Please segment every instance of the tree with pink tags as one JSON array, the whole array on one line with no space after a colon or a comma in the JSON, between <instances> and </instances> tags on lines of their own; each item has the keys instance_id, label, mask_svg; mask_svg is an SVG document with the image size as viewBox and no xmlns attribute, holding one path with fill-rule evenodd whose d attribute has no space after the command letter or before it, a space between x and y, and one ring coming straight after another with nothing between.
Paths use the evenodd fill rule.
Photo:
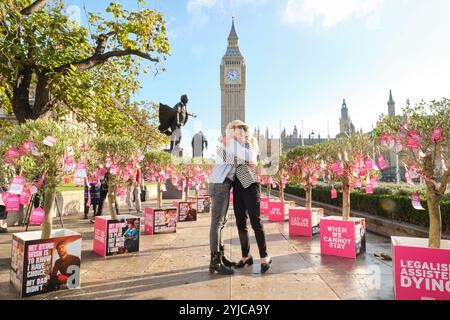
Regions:
<instances>
[{"instance_id":1,"label":"tree with pink tags","mask_svg":"<svg viewBox=\"0 0 450 320\"><path fill-rule=\"evenodd\" d=\"M396 150L406 169L405 179L408 183L414 185L413 179L421 178L426 186L426 197L430 221L429 230L429 248L440 248L442 227L440 203L446 192L450 179L450 122L450 100L445 98L439 101L421 102L412 107L408 101L401 116L393 117L387 116L380 119L377 125L376 132L382 146L387 149ZM412 201L416 209L421 209L419 194L414 193Z\"/></svg>"},{"instance_id":2,"label":"tree with pink tags","mask_svg":"<svg viewBox=\"0 0 450 320\"><path fill-rule=\"evenodd\" d=\"M320 146L320 159L326 163L326 178L331 182L338 182L342 184L343 199L342 210L342 218L347 221L350 217L350 194L353 189L365 186L366 192L373 193L374 183L377 184L380 169L372 159L371 155L373 156L375 148L373 140L371 136L367 134L354 134L348 137L338 139L334 141L328 141ZM332 192L336 192L333 186ZM383 159L379 158L379 161Z\"/></svg>"}]
</instances>

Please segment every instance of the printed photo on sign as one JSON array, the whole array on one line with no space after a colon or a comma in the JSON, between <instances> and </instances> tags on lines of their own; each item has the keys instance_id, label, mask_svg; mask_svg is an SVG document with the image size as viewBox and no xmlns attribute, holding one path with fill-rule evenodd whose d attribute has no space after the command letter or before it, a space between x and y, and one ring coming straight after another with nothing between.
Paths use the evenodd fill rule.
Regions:
<instances>
[{"instance_id":1,"label":"printed photo on sign","mask_svg":"<svg viewBox=\"0 0 450 320\"><path fill-rule=\"evenodd\" d=\"M197 213L209 213L210 211L210 198L205 196L206 197L199 197L197 200Z\"/></svg>"},{"instance_id":2,"label":"printed photo on sign","mask_svg":"<svg viewBox=\"0 0 450 320\"><path fill-rule=\"evenodd\" d=\"M160 233L175 233L176 231L178 216L177 210L175 209L165 209L161 210L155 210L154 215L154 221L153 228L155 234Z\"/></svg>"},{"instance_id":3,"label":"printed photo on sign","mask_svg":"<svg viewBox=\"0 0 450 320\"><path fill-rule=\"evenodd\" d=\"M197 207L197 202L179 202L179 221L181 222L196 221L197 219L197 210L196 205Z\"/></svg>"},{"instance_id":4,"label":"printed photo on sign","mask_svg":"<svg viewBox=\"0 0 450 320\"><path fill-rule=\"evenodd\" d=\"M78 288L80 284L81 246L81 236L72 236L30 241L25 242L13 235L13 245L11 265L11 281L16 288L20 291L22 296L25 297L57 290Z\"/></svg>"},{"instance_id":5,"label":"printed photo on sign","mask_svg":"<svg viewBox=\"0 0 450 320\"><path fill-rule=\"evenodd\" d=\"M115 221L108 221L107 244L107 250L106 255L110 256L127 253L138 252L139 250L140 228L140 218L128 218Z\"/></svg>"}]
</instances>

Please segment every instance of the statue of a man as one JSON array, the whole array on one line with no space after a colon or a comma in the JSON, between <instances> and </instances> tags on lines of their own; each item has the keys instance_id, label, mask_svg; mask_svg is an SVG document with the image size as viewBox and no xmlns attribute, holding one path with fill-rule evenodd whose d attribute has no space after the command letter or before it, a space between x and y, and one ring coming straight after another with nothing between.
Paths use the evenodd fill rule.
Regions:
<instances>
[{"instance_id":1,"label":"statue of a man","mask_svg":"<svg viewBox=\"0 0 450 320\"><path fill-rule=\"evenodd\" d=\"M159 128L160 132L172 137L171 138L170 152L174 149L174 145L178 147L181 141L182 136L181 131L181 127L185 126L188 120L189 116L196 118L196 115L188 112L187 108L187 104L189 100L187 95L182 95L179 102L172 108L162 104L160 104L159 113L160 124Z\"/></svg>"}]
</instances>

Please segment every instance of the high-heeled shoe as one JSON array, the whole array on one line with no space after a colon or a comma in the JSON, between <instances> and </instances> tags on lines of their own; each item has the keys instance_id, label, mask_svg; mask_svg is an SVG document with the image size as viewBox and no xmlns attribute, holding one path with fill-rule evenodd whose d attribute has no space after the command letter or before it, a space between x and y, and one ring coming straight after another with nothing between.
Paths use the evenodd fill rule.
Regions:
<instances>
[{"instance_id":1,"label":"high-heeled shoe","mask_svg":"<svg viewBox=\"0 0 450 320\"><path fill-rule=\"evenodd\" d=\"M247 265L249 266L253 265L253 258L250 256L244 263L241 259L235 266L235 268L242 268L246 266Z\"/></svg>"},{"instance_id":2,"label":"high-heeled shoe","mask_svg":"<svg viewBox=\"0 0 450 320\"><path fill-rule=\"evenodd\" d=\"M272 258L270 258L268 262L269 263L261 263L261 272L262 274L268 271L269 270L272 263Z\"/></svg>"}]
</instances>

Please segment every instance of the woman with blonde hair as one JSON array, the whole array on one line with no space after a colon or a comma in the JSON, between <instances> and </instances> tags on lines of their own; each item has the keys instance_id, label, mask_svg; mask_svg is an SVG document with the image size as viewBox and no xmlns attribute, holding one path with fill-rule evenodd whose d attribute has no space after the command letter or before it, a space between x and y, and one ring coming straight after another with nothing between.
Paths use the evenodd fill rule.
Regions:
<instances>
[{"instance_id":1,"label":"woman with blonde hair","mask_svg":"<svg viewBox=\"0 0 450 320\"><path fill-rule=\"evenodd\" d=\"M254 231L259 251L261 264L261 273L266 273L269 269L272 261L267 252L266 238L262 221L260 215L260 193L255 168L257 162L258 146L256 139L252 137L251 130L247 124L241 121L234 121L227 126L227 130L234 130L234 136L242 146L252 151L253 158L246 160L244 164L240 164L236 165L236 177L233 183L233 203L237 226L241 245L242 257L234 268L242 268L253 263L253 259L250 254L250 244L247 225L247 218L249 218L252 228Z\"/></svg>"}]
</instances>

